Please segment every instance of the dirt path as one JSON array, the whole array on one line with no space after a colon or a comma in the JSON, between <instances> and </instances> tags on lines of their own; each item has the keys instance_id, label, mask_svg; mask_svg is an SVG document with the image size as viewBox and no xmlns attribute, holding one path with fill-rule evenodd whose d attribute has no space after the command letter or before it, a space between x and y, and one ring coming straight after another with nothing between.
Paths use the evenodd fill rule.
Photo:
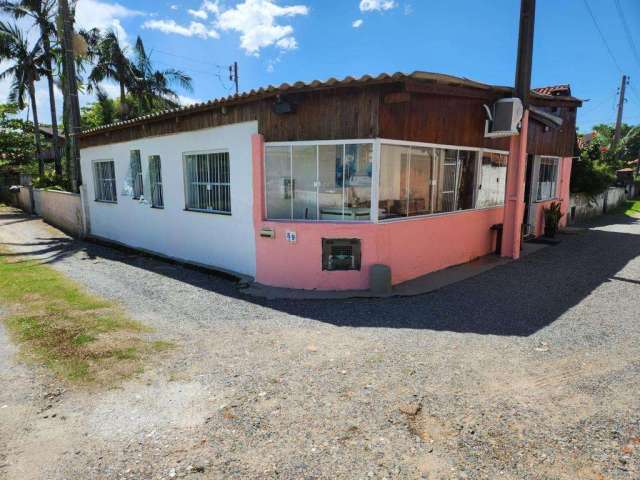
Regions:
<instances>
[{"instance_id":1,"label":"dirt path","mask_svg":"<svg viewBox=\"0 0 640 480\"><path fill-rule=\"evenodd\" d=\"M128 383L106 391L59 385L42 369L20 363L14 348L0 330L0 476L10 479L51 478L334 478L631 479L640 477L640 323L640 223L612 217L583 234L565 237L562 244L433 294L408 299L326 302L269 302L245 297L227 280L94 245L72 241L40 222L5 211L0 216L0 243L16 252L31 252L96 293L123 303L130 315L154 327L157 332L180 346Z\"/></svg>"}]
</instances>

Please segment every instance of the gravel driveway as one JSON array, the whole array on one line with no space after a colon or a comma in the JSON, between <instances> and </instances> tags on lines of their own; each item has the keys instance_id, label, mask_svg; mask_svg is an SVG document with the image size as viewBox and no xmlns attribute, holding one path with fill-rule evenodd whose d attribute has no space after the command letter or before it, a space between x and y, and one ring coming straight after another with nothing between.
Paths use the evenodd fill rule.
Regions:
<instances>
[{"instance_id":1,"label":"gravel driveway","mask_svg":"<svg viewBox=\"0 0 640 480\"><path fill-rule=\"evenodd\" d=\"M321 301L267 301L245 296L231 281L137 255L72 240L38 220L7 210L0 212L0 244L18 253L30 252L98 294L121 302L130 315L154 327L157 335L179 345L137 378L108 392L61 385L41 369L20 364L11 345L0 329L0 477L11 479L239 478L616 479L640 479L640 221L608 215L579 235L562 235L562 243L428 295L397 299Z\"/></svg>"}]
</instances>

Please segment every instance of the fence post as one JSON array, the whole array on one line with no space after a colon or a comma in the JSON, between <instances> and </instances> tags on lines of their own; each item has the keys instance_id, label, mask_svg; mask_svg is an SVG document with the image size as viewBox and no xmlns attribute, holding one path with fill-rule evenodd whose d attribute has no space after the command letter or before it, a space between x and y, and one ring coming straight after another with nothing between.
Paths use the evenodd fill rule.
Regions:
<instances>
[{"instance_id":1,"label":"fence post","mask_svg":"<svg viewBox=\"0 0 640 480\"><path fill-rule=\"evenodd\" d=\"M81 217L81 223L82 221L81 230L81 238L88 236L90 232L90 217L88 208L87 197L87 190L85 185L81 185L79 188L80 201Z\"/></svg>"}]
</instances>

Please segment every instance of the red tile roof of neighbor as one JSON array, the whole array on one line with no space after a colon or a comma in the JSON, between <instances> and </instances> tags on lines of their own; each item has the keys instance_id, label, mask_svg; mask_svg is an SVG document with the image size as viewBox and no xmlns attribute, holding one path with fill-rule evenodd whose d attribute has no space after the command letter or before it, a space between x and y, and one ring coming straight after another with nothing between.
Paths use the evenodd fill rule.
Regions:
<instances>
[{"instance_id":1,"label":"red tile roof of neighbor","mask_svg":"<svg viewBox=\"0 0 640 480\"><path fill-rule=\"evenodd\" d=\"M332 77L324 81L316 80L309 82L299 81L293 84L283 83L277 86L271 85L234 95L157 112L131 119L90 129L84 130L81 135L94 133L118 127L141 123L161 117L183 114L224 106L245 101L252 101L267 96L341 87L350 87L413 80L419 82L497 91L508 95L513 93L513 87L484 84L464 77L460 77L444 74L420 71L416 71L409 74L398 72L392 74L384 73L376 76L366 75L357 78L350 76L340 79ZM534 97L543 98L551 96L560 96L560 93L545 93L549 91L557 92L562 91L563 100L575 102L577 106L581 106L582 100L570 96L570 89L568 85L545 87L532 90Z\"/></svg>"},{"instance_id":2,"label":"red tile roof of neighbor","mask_svg":"<svg viewBox=\"0 0 640 480\"><path fill-rule=\"evenodd\" d=\"M571 90L569 84L564 85L546 86L544 87L534 88L533 91L541 95L558 96L571 96Z\"/></svg>"}]
</instances>

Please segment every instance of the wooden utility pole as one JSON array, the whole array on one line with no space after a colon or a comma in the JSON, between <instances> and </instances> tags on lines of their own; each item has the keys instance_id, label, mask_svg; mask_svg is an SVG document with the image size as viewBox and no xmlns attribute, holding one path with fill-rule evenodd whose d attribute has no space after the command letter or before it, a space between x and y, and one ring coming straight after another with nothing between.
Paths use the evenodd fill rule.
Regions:
<instances>
[{"instance_id":1,"label":"wooden utility pole","mask_svg":"<svg viewBox=\"0 0 640 480\"><path fill-rule=\"evenodd\" d=\"M82 182L81 178L78 143L78 135L80 132L80 113L75 66L75 55L73 47L73 38L74 34L73 25L73 19L71 16L67 0L58 0L58 12L62 22L62 36L64 79L65 100L68 106L69 139L70 145L69 151L70 153L68 160L70 164L71 182L71 187L74 192L78 192L80 186Z\"/></svg>"},{"instance_id":2,"label":"wooden utility pole","mask_svg":"<svg viewBox=\"0 0 640 480\"><path fill-rule=\"evenodd\" d=\"M528 107L531 84L534 35L535 13L536 4L535 0L521 0L518 47L515 82L515 92L517 97L521 99L525 109Z\"/></svg>"},{"instance_id":3,"label":"wooden utility pole","mask_svg":"<svg viewBox=\"0 0 640 480\"><path fill-rule=\"evenodd\" d=\"M615 129L614 134L612 145L612 149L616 147L620 139L621 135L621 130L624 104L626 100L625 95L626 86L629 80L627 76L623 74L620 88L620 92Z\"/></svg>"}]
</instances>

